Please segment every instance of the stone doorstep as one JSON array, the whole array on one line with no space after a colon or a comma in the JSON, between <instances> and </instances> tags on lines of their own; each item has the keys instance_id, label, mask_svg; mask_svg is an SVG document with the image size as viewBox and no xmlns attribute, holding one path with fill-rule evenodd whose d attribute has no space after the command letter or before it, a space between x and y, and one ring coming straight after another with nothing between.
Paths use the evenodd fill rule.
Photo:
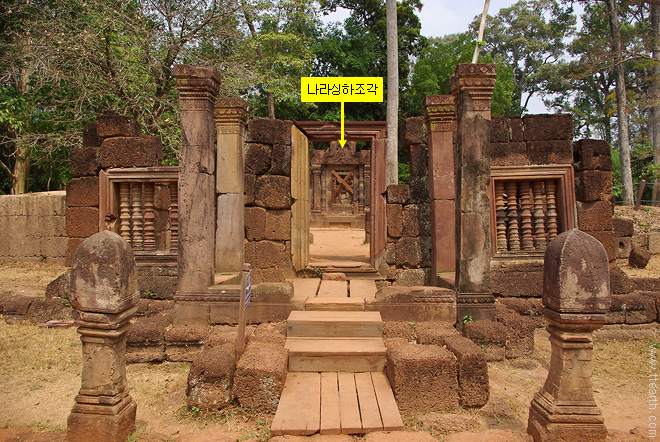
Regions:
<instances>
[{"instance_id":1,"label":"stone doorstep","mask_svg":"<svg viewBox=\"0 0 660 442\"><path fill-rule=\"evenodd\" d=\"M315 297L313 298L307 298L304 305L306 311L365 311L365 297Z\"/></svg>"}]
</instances>

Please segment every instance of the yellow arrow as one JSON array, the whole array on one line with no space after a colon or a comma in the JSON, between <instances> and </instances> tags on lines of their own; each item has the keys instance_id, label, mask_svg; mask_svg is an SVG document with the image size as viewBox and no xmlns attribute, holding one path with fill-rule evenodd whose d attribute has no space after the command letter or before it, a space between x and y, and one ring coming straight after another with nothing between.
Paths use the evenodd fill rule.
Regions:
<instances>
[{"instance_id":1,"label":"yellow arrow","mask_svg":"<svg viewBox=\"0 0 660 442\"><path fill-rule=\"evenodd\" d=\"M341 104L341 137L339 141L341 147L344 148L346 141L344 137L344 101L342 101Z\"/></svg>"}]
</instances>

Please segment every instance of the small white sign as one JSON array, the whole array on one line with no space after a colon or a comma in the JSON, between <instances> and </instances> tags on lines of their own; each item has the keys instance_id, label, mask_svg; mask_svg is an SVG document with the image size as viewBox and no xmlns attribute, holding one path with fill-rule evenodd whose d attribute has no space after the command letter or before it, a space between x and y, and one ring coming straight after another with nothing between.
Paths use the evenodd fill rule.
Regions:
<instances>
[{"instance_id":1,"label":"small white sign","mask_svg":"<svg viewBox=\"0 0 660 442\"><path fill-rule=\"evenodd\" d=\"M246 309L250 301L251 293L251 288L252 270L250 270L247 275L246 280L245 295L245 299L244 308Z\"/></svg>"}]
</instances>

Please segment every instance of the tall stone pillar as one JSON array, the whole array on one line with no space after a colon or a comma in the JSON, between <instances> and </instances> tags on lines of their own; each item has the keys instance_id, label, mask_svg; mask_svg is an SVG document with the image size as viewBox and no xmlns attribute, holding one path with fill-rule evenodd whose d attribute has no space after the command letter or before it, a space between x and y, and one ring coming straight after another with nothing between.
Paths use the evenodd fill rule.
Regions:
<instances>
[{"instance_id":1,"label":"tall stone pillar","mask_svg":"<svg viewBox=\"0 0 660 442\"><path fill-rule=\"evenodd\" d=\"M593 332L606 323L606 315L610 308L611 300L609 282L609 270L607 253L599 241L580 230L573 229L559 235L551 242L546 251L544 261L543 292L543 313L549 324L546 330L550 333L551 351L550 369L544 386L534 397L531 403L527 432L531 434L535 442L599 442L607 440L607 432L602 415L594 399L591 378L592 374Z\"/></svg>"},{"instance_id":2,"label":"tall stone pillar","mask_svg":"<svg viewBox=\"0 0 660 442\"><path fill-rule=\"evenodd\" d=\"M312 164L312 172L313 176L312 183L312 188L313 192L312 199L312 211L316 213L321 212L321 164Z\"/></svg>"},{"instance_id":3,"label":"tall stone pillar","mask_svg":"<svg viewBox=\"0 0 660 442\"><path fill-rule=\"evenodd\" d=\"M137 406L127 391L125 365L126 334L137 308L139 297L135 259L128 243L118 235L109 231L104 231L91 236L82 243L73 257L70 280L72 304L80 314L76 324L81 335L83 360L81 388L67 422L67 442L125 442L134 429Z\"/></svg>"},{"instance_id":4,"label":"tall stone pillar","mask_svg":"<svg viewBox=\"0 0 660 442\"><path fill-rule=\"evenodd\" d=\"M176 65L174 71L179 96L182 136L179 165L178 201L179 221L178 279L177 296L179 298L188 294L199 294L205 291L213 282L215 262L215 187L216 158L215 148L214 101L220 85L220 74L213 68L184 65Z\"/></svg>"},{"instance_id":5,"label":"tall stone pillar","mask_svg":"<svg viewBox=\"0 0 660 442\"><path fill-rule=\"evenodd\" d=\"M490 199L489 194L490 172L490 139L491 97L495 83L496 69L494 64L459 64L452 78L452 91L456 97L457 122L456 159L456 262L457 317L459 324L467 314L473 319L495 319L495 307L491 289L490 274L491 245L490 238Z\"/></svg>"},{"instance_id":6,"label":"tall stone pillar","mask_svg":"<svg viewBox=\"0 0 660 442\"><path fill-rule=\"evenodd\" d=\"M429 186L431 203L432 241L432 275L435 279L433 284L441 286L447 285L453 287L455 283L456 255L455 244L456 240L455 207L456 189L454 155L454 134L456 126L455 98L451 95L425 96L424 105L424 111L427 127L428 136L429 170Z\"/></svg>"},{"instance_id":7,"label":"tall stone pillar","mask_svg":"<svg viewBox=\"0 0 660 442\"><path fill-rule=\"evenodd\" d=\"M217 167L216 176L217 210L215 249L215 273L234 274L238 276L243 266L244 258L243 246L244 240L244 152L245 126L247 122L247 104L241 97L224 97L216 100L214 112L217 131Z\"/></svg>"}]
</instances>

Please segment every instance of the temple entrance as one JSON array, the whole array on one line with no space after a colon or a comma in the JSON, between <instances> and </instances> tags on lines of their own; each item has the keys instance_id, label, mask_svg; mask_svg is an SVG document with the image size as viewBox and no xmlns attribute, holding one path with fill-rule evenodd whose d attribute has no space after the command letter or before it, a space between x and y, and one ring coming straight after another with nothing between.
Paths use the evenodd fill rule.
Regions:
<instances>
[{"instance_id":1,"label":"temple entrance","mask_svg":"<svg viewBox=\"0 0 660 442\"><path fill-rule=\"evenodd\" d=\"M348 140L344 148L339 146L340 123L322 122L295 122L296 126L306 137L308 141L329 143L325 149L319 143L310 150L310 184L308 190L309 200L309 253L305 266L345 270L356 269L373 272L378 269L383 259L386 244L385 191L385 158L386 122L345 122L345 136ZM358 149L355 142L361 142Z\"/></svg>"}]
</instances>

